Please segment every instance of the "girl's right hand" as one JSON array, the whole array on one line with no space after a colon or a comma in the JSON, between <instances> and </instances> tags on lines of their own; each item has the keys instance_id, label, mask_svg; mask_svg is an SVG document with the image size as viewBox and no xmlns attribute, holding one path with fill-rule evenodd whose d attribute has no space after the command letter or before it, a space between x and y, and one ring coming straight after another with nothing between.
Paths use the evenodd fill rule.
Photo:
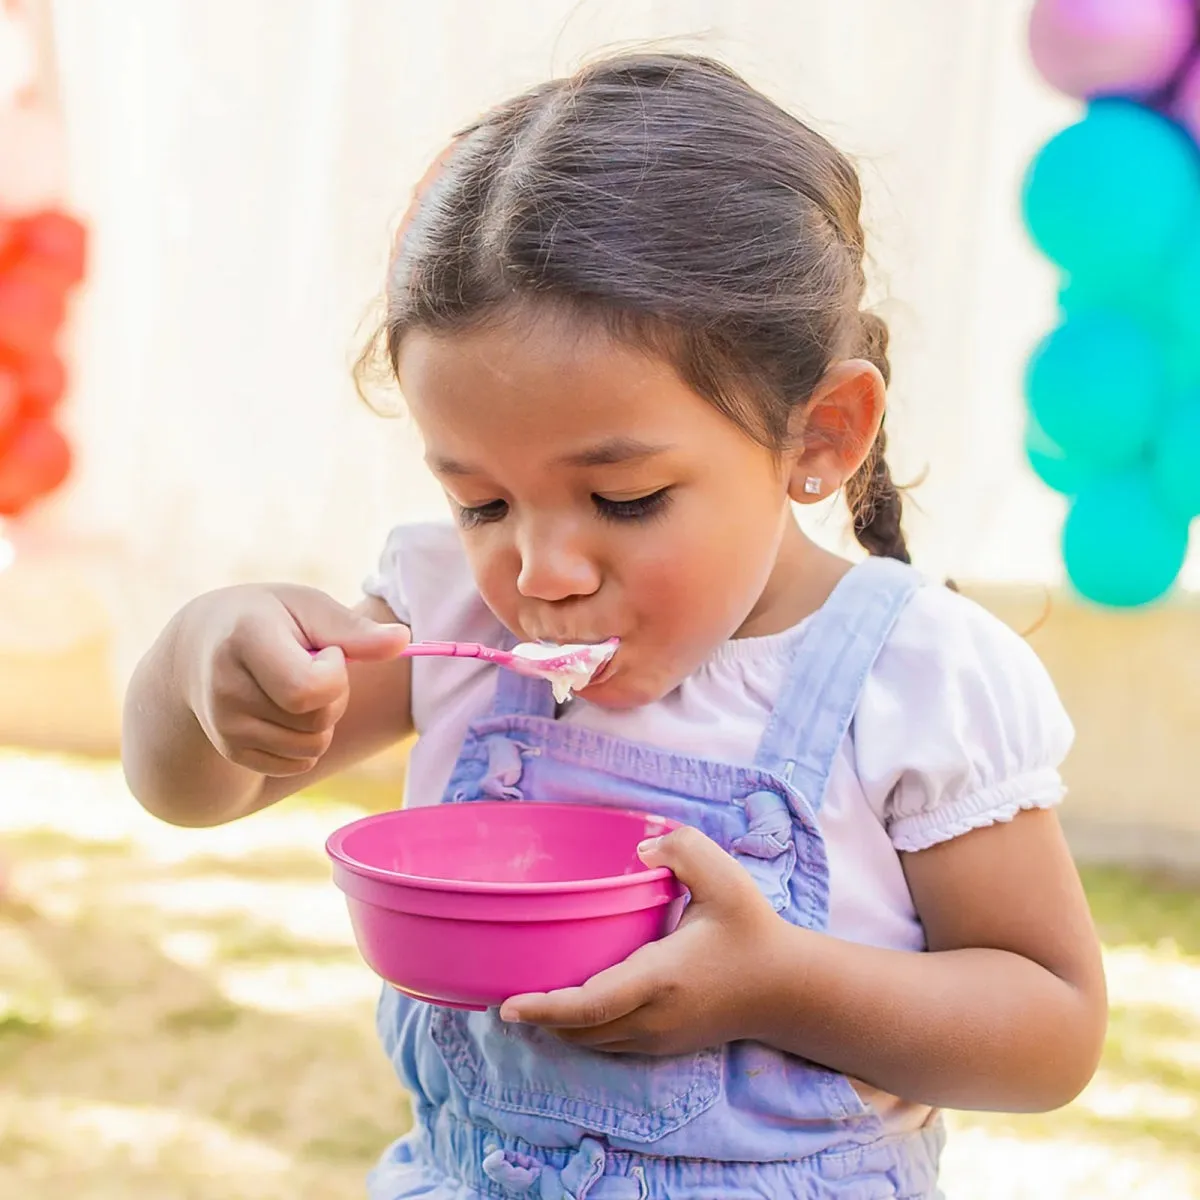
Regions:
<instances>
[{"instance_id":1,"label":"girl's right hand","mask_svg":"<svg viewBox=\"0 0 1200 1200\"><path fill-rule=\"evenodd\" d=\"M351 690L346 661L382 662L396 658L412 638L407 626L384 623L347 608L319 590L293 585L248 586L225 589L198 598L183 611L177 663L186 701L215 749L228 761L265 776L284 777L311 771L330 746L335 725L346 710Z\"/></svg>"}]
</instances>

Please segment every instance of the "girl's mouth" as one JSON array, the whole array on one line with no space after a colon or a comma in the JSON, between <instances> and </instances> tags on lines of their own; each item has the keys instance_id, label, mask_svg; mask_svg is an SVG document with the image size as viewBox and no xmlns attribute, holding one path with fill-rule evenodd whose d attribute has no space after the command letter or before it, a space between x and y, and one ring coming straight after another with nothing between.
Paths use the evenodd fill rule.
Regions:
<instances>
[{"instance_id":1,"label":"girl's mouth","mask_svg":"<svg viewBox=\"0 0 1200 1200\"><path fill-rule=\"evenodd\" d=\"M612 674L616 659L620 651L618 650L616 654L609 658L591 678L583 691L589 690L604 682Z\"/></svg>"}]
</instances>

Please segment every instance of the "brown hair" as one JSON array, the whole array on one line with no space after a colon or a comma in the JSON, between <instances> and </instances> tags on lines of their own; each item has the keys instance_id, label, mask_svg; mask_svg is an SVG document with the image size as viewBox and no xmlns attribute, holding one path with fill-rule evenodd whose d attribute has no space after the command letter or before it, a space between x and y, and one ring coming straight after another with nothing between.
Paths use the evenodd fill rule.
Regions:
<instances>
[{"instance_id":1,"label":"brown hair","mask_svg":"<svg viewBox=\"0 0 1200 1200\"><path fill-rule=\"evenodd\" d=\"M505 319L517 306L551 304L603 327L620 339L664 355L692 387L761 443L779 451L787 445L791 412L806 402L829 366L840 358L865 357L889 379L887 326L862 308L865 285L860 183L851 162L827 141L716 61L692 55L645 53L613 57L532 89L494 109L460 133L430 173L403 224L389 270L384 323L359 368L380 352L394 371L403 337L415 327L445 332ZM867 461L845 487L857 538L870 553L910 561L901 529L901 497L887 467L882 431Z\"/></svg>"}]
</instances>

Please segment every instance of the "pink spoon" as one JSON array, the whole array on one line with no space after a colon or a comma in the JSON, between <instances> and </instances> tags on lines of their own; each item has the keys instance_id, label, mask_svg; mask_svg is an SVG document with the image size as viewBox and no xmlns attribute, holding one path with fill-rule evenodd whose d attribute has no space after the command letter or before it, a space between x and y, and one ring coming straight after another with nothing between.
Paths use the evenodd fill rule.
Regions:
<instances>
[{"instance_id":1,"label":"pink spoon","mask_svg":"<svg viewBox=\"0 0 1200 1200\"><path fill-rule=\"evenodd\" d=\"M407 657L460 657L482 659L520 674L550 681L558 701L565 701L572 692L587 686L599 670L611 660L619 645L619 639L613 638L600 644L558 646L536 643L523 643L507 651L476 643L427 641L410 644L401 654Z\"/></svg>"}]
</instances>

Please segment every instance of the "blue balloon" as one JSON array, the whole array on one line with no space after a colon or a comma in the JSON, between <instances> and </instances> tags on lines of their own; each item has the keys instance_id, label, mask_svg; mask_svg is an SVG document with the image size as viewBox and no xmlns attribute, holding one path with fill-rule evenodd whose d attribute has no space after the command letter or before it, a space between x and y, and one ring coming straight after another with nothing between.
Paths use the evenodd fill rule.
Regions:
<instances>
[{"instance_id":1,"label":"blue balloon","mask_svg":"<svg viewBox=\"0 0 1200 1200\"><path fill-rule=\"evenodd\" d=\"M1023 194L1024 219L1034 240L1046 256L1079 279L1120 279L1134 283L1146 269L1164 263L1200 209L1200 154L1187 134L1170 120L1142 106L1122 100L1094 101L1083 119L1058 133L1038 152L1026 176Z\"/></svg>"},{"instance_id":2,"label":"blue balloon","mask_svg":"<svg viewBox=\"0 0 1200 1200\"><path fill-rule=\"evenodd\" d=\"M1155 492L1165 509L1183 521L1189 522L1200 515L1200 395L1193 395L1170 412L1160 428L1154 449L1152 476Z\"/></svg>"},{"instance_id":3,"label":"blue balloon","mask_svg":"<svg viewBox=\"0 0 1200 1200\"><path fill-rule=\"evenodd\" d=\"M1181 569L1188 550L1188 524L1163 510L1153 493L1151 482L1142 471L1101 478L1089 485L1074 501L1063 528L1062 544L1067 573L1076 591L1097 604L1128 609L1154 602L1171 589Z\"/></svg>"},{"instance_id":4,"label":"blue balloon","mask_svg":"<svg viewBox=\"0 0 1200 1200\"><path fill-rule=\"evenodd\" d=\"M1067 457L1061 448L1048 437L1031 415L1027 420L1024 445L1027 458L1035 474L1047 486L1058 493L1068 496L1076 495L1094 476L1094 470Z\"/></svg>"},{"instance_id":5,"label":"blue balloon","mask_svg":"<svg viewBox=\"0 0 1200 1200\"><path fill-rule=\"evenodd\" d=\"M1166 366L1161 348L1136 322L1118 313L1098 310L1072 315L1038 344L1029 361L1025 384L1030 411L1038 426L1068 459L1095 467L1119 467L1133 464L1143 457L1157 427L1166 391Z\"/></svg>"}]
</instances>

